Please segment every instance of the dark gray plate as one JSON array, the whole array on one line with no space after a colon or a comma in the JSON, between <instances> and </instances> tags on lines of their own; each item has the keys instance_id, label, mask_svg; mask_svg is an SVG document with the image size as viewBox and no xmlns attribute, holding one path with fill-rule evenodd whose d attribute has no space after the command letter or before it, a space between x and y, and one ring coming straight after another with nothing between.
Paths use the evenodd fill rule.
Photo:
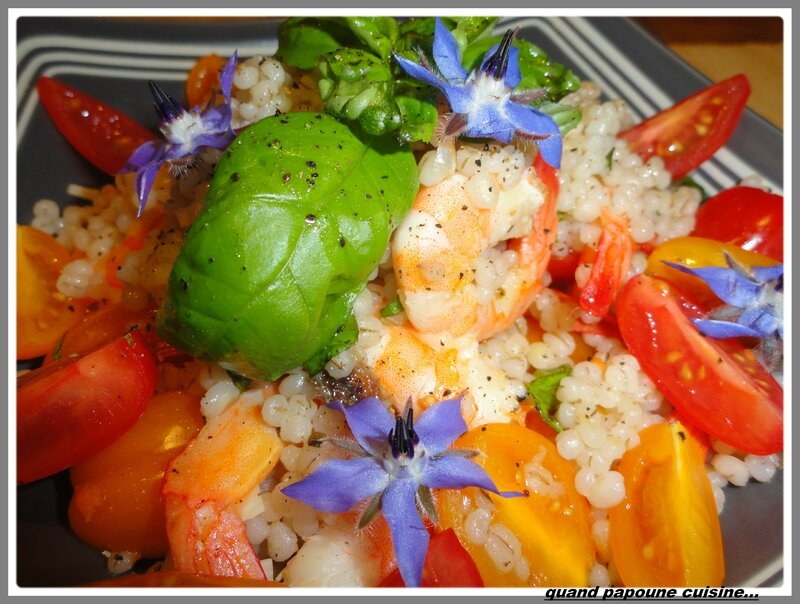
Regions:
<instances>
[{"instance_id":1,"label":"dark gray plate","mask_svg":"<svg viewBox=\"0 0 800 604\"><path fill-rule=\"evenodd\" d=\"M275 51L276 22L266 19L188 22L175 20L55 18L24 17L18 20L17 108L18 124L18 223L30 223L34 201L45 197L69 204L66 188L71 182L96 187L109 179L78 156L58 133L37 101L34 84L40 75L56 77L119 108L145 125L157 125L145 80L156 79L175 97L182 100L185 75L197 57L212 51L227 57L236 48L241 56ZM647 116L706 86L709 82L628 20L617 18L528 18L503 20L521 26L520 36L535 42L556 59L570 66L581 76L597 82L608 96L626 99L639 117ZM17 581L20 586L68 586L108 577L103 556L76 539L69 529L66 512L70 496L69 480L66 473L22 487L17 492ZM781 471L771 483L727 488L723 524L727 585L770 586L781 585L783 562L783 479ZM748 110L727 146L694 176L710 193L731 185L743 177L758 173L778 191L783 182L783 133Z\"/></svg>"}]
</instances>

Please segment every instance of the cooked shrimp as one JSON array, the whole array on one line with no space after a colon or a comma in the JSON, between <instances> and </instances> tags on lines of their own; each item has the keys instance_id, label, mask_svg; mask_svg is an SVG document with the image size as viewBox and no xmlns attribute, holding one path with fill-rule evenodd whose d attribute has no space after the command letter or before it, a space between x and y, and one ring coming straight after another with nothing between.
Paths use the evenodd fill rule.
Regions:
<instances>
[{"instance_id":1,"label":"cooked shrimp","mask_svg":"<svg viewBox=\"0 0 800 604\"><path fill-rule=\"evenodd\" d=\"M370 367L383 397L402 413L409 398L421 410L439 400L454 397L465 391L462 409L466 421L471 426L492 422L510 422L519 409L520 402L526 398L524 379L512 378L486 356L474 334L465 334L457 338L440 334L434 336L418 331L402 316L382 321L377 312L386 302L381 295L367 289L358 297L356 313L359 321L359 353L365 367Z\"/></svg>"},{"instance_id":2,"label":"cooked shrimp","mask_svg":"<svg viewBox=\"0 0 800 604\"><path fill-rule=\"evenodd\" d=\"M171 559L176 571L203 575L248 577L266 579L261 563L247 537L244 523L233 507L260 483L278 462L282 444L275 429L267 425L262 418L261 405L244 402L240 398L218 416L211 418L185 450L167 468L162 489L165 500L167 528Z\"/></svg>"},{"instance_id":3,"label":"cooked shrimp","mask_svg":"<svg viewBox=\"0 0 800 604\"><path fill-rule=\"evenodd\" d=\"M392 245L392 258L399 296L410 322L420 333L448 333L454 337L472 333L481 341L506 329L526 310L542 287L541 278L545 271L556 232L557 179L552 169L544 179L537 175L531 156L511 146L486 145L482 147L461 143L456 151L442 145L421 161L421 189L411 210L396 231ZM549 167L539 159L540 172Z\"/></svg>"}]
</instances>

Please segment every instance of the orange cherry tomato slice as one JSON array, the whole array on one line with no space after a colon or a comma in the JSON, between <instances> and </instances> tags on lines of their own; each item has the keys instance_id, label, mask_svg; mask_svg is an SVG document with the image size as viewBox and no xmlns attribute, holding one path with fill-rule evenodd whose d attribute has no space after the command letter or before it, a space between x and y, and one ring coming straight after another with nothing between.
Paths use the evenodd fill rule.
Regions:
<instances>
[{"instance_id":1,"label":"orange cherry tomato slice","mask_svg":"<svg viewBox=\"0 0 800 604\"><path fill-rule=\"evenodd\" d=\"M712 490L705 469L703 451L691 435L679 422L654 424L639 433L640 444L626 452L616 468L624 477L626 493L624 501L609 510L610 544L614 562L623 584L630 587L647 586L661 587L722 586L724 574L723 548L720 525Z\"/></svg>"},{"instance_id":2,"label":"orange cherry tomato slice","mask_svg":"<svg viewBox=\"0 0 800 604\"><path fill-rule=\"evenodd\" d=\"M161 497L161 485L165 469L171 460L181 452L202 427L204 422L199 405L200 397L182 392L166 392L154 395L143 414L131 429L110 445L91 457L72 467L70 473L74 493L68 509L70 526L80 539L99 550L135 552L145 558L164 557L168 551L164 503Z\"/></svg>"},{"instance_id":3,"label":"orange cherry tomato slice","mask_svg":"<svg viewBox=\"0 0 800 604\"><path fill-rule=\"evenodd\" d=\"M492 559L484 545L470 541L465 526L464 497L475 493L476 489L444 490L437 493L437 508L442 525L452 528L477 565L486 587L503 587L584 586L588 584L590 569L595 560L595 554L588 503L575 489L575 475L572 465L558 454L555 444L544 436L519 424L489 424L471 430L455 441L454 448L476 450L480 453L472 460L483 467L501 491L528 492L525 497L505 498L488 493L493 505L492 522L511 532L520 543L521 557L528 572L520 572L519 562L500 569ZM525 480L529 471L538 478Z\"/></svg>"},{"instance_id":4,"label":"orange cherry tomato slice","mask_svg":"<svg viewBox=\"0 0 800 604\"><path fill-rule=\"evenodd\" d=\"M220 88L220 73L227 61L214 53L200 58L192 68L189 73L186 84L186 96L188 104L190 108L203 108L211 99L215 90Z\"/></svg>"},{"instance_id":5,"label":"orange cherry tomato slice","mask_svg":"<svg viewBox=\"0 0 800 604\"><path fill-rule=\"evenodd\" d=\"M66 331L81 320L87 304L85 300L72 299L59 292L55 286L63 268L71 259L67 250L49 235L33 227L17 225L17 359L30 359L39 357L51 352Z\"/></svg>"}]
</instances>

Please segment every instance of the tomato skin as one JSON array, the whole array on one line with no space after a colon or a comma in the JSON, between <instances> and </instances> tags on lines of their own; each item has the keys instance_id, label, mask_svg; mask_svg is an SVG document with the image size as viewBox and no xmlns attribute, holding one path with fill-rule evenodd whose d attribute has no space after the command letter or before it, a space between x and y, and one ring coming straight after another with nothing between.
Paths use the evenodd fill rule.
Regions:
<instances>
[{"instance_id":1,"label":"tomato skin","mask_svg":"<svg viewBox=\"0 0 800 604\"><path fill-rule=\"evenodd\" d=\"M728 141L749 99L750 89L749 79L742 73L720 82L712 85L680 101L670 108L660 112L630 129L619 134L618 138L626 141L631 149L646 161L654 156L661 157L667 170L671 173L674 179L679 179L698 167L708 159Z\"/></svg>"},{"instance_id":2,"label":"tomato skin","mask_svg":"<svg viewBox=\"0 0 800 604\"><path fill-rule=\"evenodd\" d=\"M723 547L719 519L711 487L706 473L703 452L680 422L653 424L639 433L640 444L625 452L616 469L624 476L626 495L623 501L609 510L610 547L617 570L624 585L629 587L650 586L662 587L721 586L724 578Z\"/></svg>"},{"instance_id":3,"label":"tomato skin","mask_svg":"<svg viewBox=\"0 0 800 604\"><path fill-rule=\"evenodd\" d=\"M454 448L476 450L480 453L473 460L484 468L500 491L529 492L525 497L505 498L487 492L494 505L493 519L511 530L521 542L522 555L527 563L530 575L523 581L512 568L500 570L491 559L484 546L470 542L465 533L463 503L464 495L474 493L475 489L445 490L437 492L437 508L442 526L452 527L477 565L487 587L505 587L584 586L588 584L590 569L595 560L594 543L591 534L591 519L587 501L575 489L575 473L571 463L560 456L554 443L544 436L519 424L488 424L468 431L453 444ZM529 490L525 480L525 466L533 461L551 473L554 489L546 493Z\"/></svg>"},{"instance_id":4,"label":"tomato skin","mask_svg":"<svg viewBox=\"0 0 800 604\"><path fill-rule=\"evenodd\" d=\"M453 528L449 528L436 534L431 538L423 570L420 587L483 587L484 583L477 567L467 551L461 544ZM406 587L398 570L396 570L379 583L379 587Z\"/></svg>"},{"instance_id":5,"label":"tomato skin","mask_svg":"<svg viewBox=\"0 0 800 604\"><path fill-rule=\"evenodd\" d=\"M116 339L102 347L77 359L63 358L57 362L20 376L17 381L17 483L27 483L53 474L79 463L110 444L131 427L142 414L154 390L156 378L156 364L141 333L136 331Z\"/></svg>"},{"instance_id":6,"label":"tomato skin","mask_svg":"<svg viewBox=\"0 0 800 604\"><path fill-rule=\"evenodd\" d=\"M704 337L692 324L687 313L698 318L703 312L686 301L678 290L665 281L640 274L626 284L617 301L617 315L621 334L625 343L638 360L641 367L674 407L690 422L711 436L745 452L761 455L777 453L783 449L783 389L757 361L754 354L734 340L716 340Z\"/></svg>"},{"instance_id":7,"label":"tomato skin","mask_svg":"<svg viewBox=\"0 0 800 604\"><path fill-rule=\"evenodd\" d=\"M174 571L159 571L140 574L135 573L111 579L98 581L84 585L84 587L99 588L119 588L134 587L157 588L188 587L227 587L274 588L287 587L283 583L240 577L231 577L196 575Z\"/></svg>"},{"instance_id":8,"label":"tomato skin","mask_svg":"<svg viewBox=\"0 0 800 604\"><path fill-rule=\"evenodd\" d=\"M130 156L139 146L155 138L152 133L137 122L120 111L58 80L43 76L38 80L37 91L40 99L50 117L60 132L81 155L98 168L111 175L119 173L125 166Z\"/></svg>"},{"instance_id":9,"label":"tomato skin","mask_svg":"<svg viewBox=\"0 0 800 604\"><path fill-rule=\"evenodd\" d=\"M738 186L723 191L712 197L701 205L696 215L696 223L692 236L714 239L734 245L746 250L766 255L779 261L783 261L783 216L783 197L754 187Z\"/></svg>"},{"instance_id":10,"label":"tomato skin","mask_svg":"<svg viewBox=\"0 0 800 604\"><path fill-rule=\"evenodd\" d=\"M202 108L211 100L214 90L220 86L220 73L227 61L214 53L200 58L191 69L187 78L186 87L186 96L189 108Z\"/></svg>"},{"instance_id":11,"label":"tomato skin","mask_svg":"<svg viewBox=\"0 0 800 604\"><path fill-rule=\"evenodd\" d=\"M146 558L164 557L168 551L164 505L160 491L165 468L174 457L179 454L203 426L203 418L200 412L200 397L182 392L167 392L154 395L143 414L130 430L95 455L72 467L70 471L73 493L68 512L71 527L80 539L99 550L135 552Z\"/></svg>"},{"instance_id":12,"label":"tomato skin","mask_svg":"<svg viewBox=\"0 0 800 604\"><path fill-rule=\"evenodd\" d=\"M744 250L737 246L710 239L698 237L679 237L667 241L658 246L649 257L646 269L646 274L668 280L697 302L709 309L719 306L722 302L711 290L703 280L666 265L665 261L681 264L693 268L708 266L728 267L725 253L744 266L772 266L779 263L775 260L757 253Z\"/></svg>"},{"instance_id":13,"label":"tomato skin","mask_svg":"<svg viewBox=\"0 0 800 604\"><path fill-rule=\"evenodd\" d=\"M17 359L31 359L45 355L52 350L65 331L81 320L87 304L85 300L74 300L60 293L55 285L64 266L71 261L69 253L51 236L33 227L16 225L17 241Z\"/></svg>"}]
</instances>

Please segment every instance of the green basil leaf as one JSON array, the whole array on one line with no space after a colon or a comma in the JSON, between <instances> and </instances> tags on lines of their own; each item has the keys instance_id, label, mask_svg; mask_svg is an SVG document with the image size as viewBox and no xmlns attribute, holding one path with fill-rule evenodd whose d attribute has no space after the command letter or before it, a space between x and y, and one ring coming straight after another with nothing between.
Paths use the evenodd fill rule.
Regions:
<instances>
[{"instance_id":1,"label":"green basil leaf","mask_svg":"<svg viewBox=\"0 0 800 604\"><path fill-rule=\"evenodd\" d=\"M556 418L559 402L556 397L556 393L563 378L571 375L571 366L566 364L550 370L537 370L534 375L534 379L527 386L527 390L533 399L536 410L545 422L558 432L564 431L563 427Z\"/></svg>"},{"instance_id":2,"label":"green basil leaf","mask_svg":"<svg viewBox=\"0 0 800 604\"><path fill-rule=\"evenodd\" d=\"M462 51L471 43L490 32L493 25L498 21L498 17L441 17L442 22L453 35ZM435 17L412 18L400 25L401 38L397 50L409 50L418 46L426 52L430 50L435 29Z\"/></svg>"},{"instance_id":3,"label":"green basil leaf","mask_svg":"<svg viewBox=\"0 0 800 604\"><path fill-rule=\"evenodd\" d=\"M401 123L401 114L393 98L394 80L390 68L380 59L368 52L353 48L345 48L326 54L319 66L320 75L319 90L326 112L343 120L356 121L368 134L379 135L397 130Z\"/></svg>"},{"instance_id":4,"label":"green basil leaf","mask_svg":"<svg viewBox=\"0 0 800 604\"><path fill-rule=\"evenodd\" d=\"M391 17L346 17L344 19L352 33L380 58L387 63L390 59L390 55L398 40L400 35L399 27L396 19Z\"/></svg>"},{"instance_id":5,"label":"green basil leaf","mask_svg":"<svg viewBox=\"0 0 800 604\"><path fill-rule=\"evenodd\" d=\"M555 121L558 126L562 136L578 125L581 118L581 111L578 107L570 105L558 103L553 103L547 102L537 107L538 110L549 115Z\"/></svg>"},{"instance_id":6,"label":"green basil leaf","mask_svg":"<svg viewBox=\"0 0 800 604\"><path fill-rule=\"evenodd\" d=\"M275 56L288 65L307 70L316 68L321 56L340 48L358 45L358 41L346 25L331 19L321 19L300 17L288 19L281 23L278 32L278 49Z\"/></svg>"},{"instance_id":7,"label":"green basil leaf","mask_svg":"<svg viewBox=\"0 0 800 604\"><path fill-rule=\"evenodd\" d=\"M380 316L386 318L400 314L403 310L402 304L399 298L395 298L386 304L380 311Z\"/></svg>"},{"instance_id":8,"label":"green basil leaf","mask_svg":"<svg viewBox=\"0 0 800 604\"><path fill-rule=\"evenodd\" d=\"M220 158L200 215L190 229L170 276L168 296L158 315L157 330L165 340L196 356L220 363L223 367L252 378L275 380L288 370L303 365L313 371L354 340L353 302L383 255L391 232L410 208L418 188L416 161L408 147L400 147L391 137L369 137L325 114L290 113L263 119L242 131Z\"/></svg>"},{"instance_id":9,"label":"green basil leaf","mask_svg":"<svg viewBox=\"0 0 800 604\"><path fill-rule=\"evenodd\" d=\"M694 188L700 192L701 196L701 205L706 202L709 198L704 188L691 177L690 176L686 176L678 182L678 186L682 186Z\"/></svg>"}]
</instances>

